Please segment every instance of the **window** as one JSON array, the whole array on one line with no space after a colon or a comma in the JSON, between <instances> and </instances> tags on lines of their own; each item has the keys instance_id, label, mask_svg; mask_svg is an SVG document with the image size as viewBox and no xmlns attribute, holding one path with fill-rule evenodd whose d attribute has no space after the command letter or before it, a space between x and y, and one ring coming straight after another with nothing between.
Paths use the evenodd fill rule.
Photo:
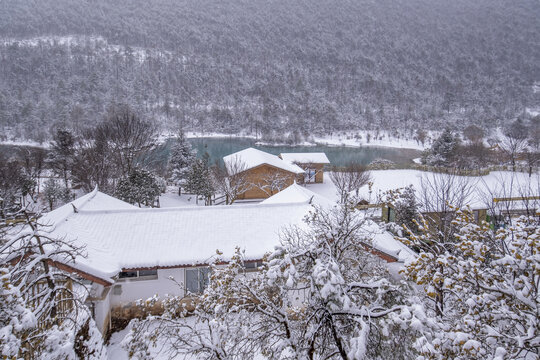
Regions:
<instances>
[{"instance_id":1,"label":"window","mask_svg":"<svg viewBox=\"0 0 540 360\"><path fill-rule=\"evenodd\" d=\"M136 278L138 276L137 271L128 271L124 272L120 272L119 277L121 279L132 278Z\"/></svg>"},{"instance_id":2,"label":"window","mask_svg":"<svg viewBox=\"0 0 540 360\"><path fill-rule=\"evenodd\" d=\"M119 273L119 279L135 279L146 280L157 279L158 277L157 270L155 269L153 270L142 270L124 271Z\"/></svg>"},{"instance_id":3,"label":"window","mask_svg":"<svg viewBox=\"0 0 540 360\"><path fill-rule=\"evenodd\" d=\"M211 269L208 267L201 267L197 268L191 268L185 269L185 281L186 291L193 293L199 293L203 292L206 287L208 286Z\"/></svg>"},{"instance_id":4,"label":"window","mask_svg":"<svg viewBox=\"0 0 540 360\"><path fill-rule=\"evenodd\" d=\"M256 270L263 265L263 262L261 261L245 261L243 265L245 270L248 271L254 271Z\"/></svg>"},{"instance_id":5,"label":"window","mask_svg":"<svg viewBox=\"0 0 540 360\"><path fill-rule=\"evenodd\" d=\"M153 277L157 278L157 270L139 270L139 278L146 277Z\"/></svg>"},{"instance_id":6,"label":"window","mask_svg":"<svg viewBox=\"0 0 540 360\"><path fill-rule=\"evenodd\" d=\"M304 181L307 183L315 182L316 169L309 168L305 170L305 177Z\"/></svg>"}]
</instances>

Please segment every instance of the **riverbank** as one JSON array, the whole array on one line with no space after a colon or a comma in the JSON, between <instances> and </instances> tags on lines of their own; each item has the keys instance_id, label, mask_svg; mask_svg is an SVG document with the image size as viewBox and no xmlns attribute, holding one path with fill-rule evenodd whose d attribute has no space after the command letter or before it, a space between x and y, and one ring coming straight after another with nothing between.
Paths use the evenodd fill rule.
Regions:
<instances>
[{"instance_id":1,"label":"riverbank","mask_svg":"<svg viewBox=\"0 0 540 360\"><path fill-rule=\"evenodd\" d=\"M259 146L294 147L305 147L322 145L329 146L358 147L384 147L389 148L418 150L422 151L430 147L433 141L440 133L432 131L427 132L423 142L413 135L401 134L394 136L388 131L381 131L364 130L360 131L338 132L323 136L311 136L307 139L296 143L291 143L279 141L269 141L248 133L230 134L211 132L185 132L186 138L243 138L256 140L255 144ZM174 137L174 134L167 134L162 137ZM283 139L289 138L285 133Z\"/></svg>"}]
</instances>

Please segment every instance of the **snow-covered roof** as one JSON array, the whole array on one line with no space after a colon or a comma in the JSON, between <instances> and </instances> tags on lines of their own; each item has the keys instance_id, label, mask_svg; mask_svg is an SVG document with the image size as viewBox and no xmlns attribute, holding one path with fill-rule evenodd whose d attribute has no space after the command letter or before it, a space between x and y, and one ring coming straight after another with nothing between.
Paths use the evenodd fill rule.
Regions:
<instances>
[{"instance_id":1,"label":"snow-covered roof","mask_svg":"<svg viewBox=\"0 0 540 360\"><path fill-rule=\"evenodd\" d=\"M133 209L137 208L135 206L113 197L98 191L97 186L93 191L85 195L74 200L70 203L60 207L47 213L42 217L41 217L39 222L43 225L52 226L60 223L77 210L84 207L85 210L100 210Z\"/></svg>"},{"instance_id":2,"label":"snow-covered roof","mask_svg":"<svg viewBox=\"0 0 540 360\"><path fill-rule=\"evenodd\" d=\"M307 153L281 153L280 156L282 159L291 163L295 163L306 164L310 163L317 164L331 164L325 153L321 152L309 152Z\"/></svg>"},{"instance_id":3,"label":"snow-covered roof","mask_svg":"<svg viewBox=\"0 0 540 360\"><path fill-rule=\"evenodd\" d=\"M123 269L185 266L208 263L218 250L222 251L221 259L227 261L234 253L237 246L244 250L247 261L259 259L279 245L279 234L284 227L301 224L304 217L316 204L323 207L335 205L331 201L297 184L293 184L281 192L259 204L228 206L161 208L141 209L111 197L96 190L43 216L39 223L51 226L43 230L49 236L62 238L73 242L75 246L84 246L85 257L77 257L74 263L66 264L78 270L112 283L112 278ZM402 260L407 253L395 239L378 230L373 243L375 248Z\"/></svg>"},{"instance_id":4,"label":"snow-covered roof","mask_svg":"<svg viewBox=\"0 0 540 360\"><path fill-rule=\"evenodd\" d=\"M330 207L335 204L335 203L321 195L317 194L295 182L289 186L285 189L262 201L260 204L275 204L298 203L306 203L306 202L325 207Z\"/></svg>"},{"instance_id":5,"label":"snow-covered roof","mask_svg":"<svg viewBox=\"0 0 540 360\"><path fill-rule=\"evenodd\" d=\"M298 166L287 161L282 160L278 156L253 148L248 148L226 156L223 159L230 176L235 174L234 173L247 170L266 164L279 168L292 173L299 174L304 173L304 170Z\"/></svg>"},{"instance_id":6,"label":"snow-covered roof","mask_svg":"<svg viewBox=\"0 0 540 360\"><path fill-rule=\"evenodd\" d=\"M471 189L465 203L474 209L485 209L489 207L488 205L494 197L506 197L537 196L540 189L540 178L538 174L533 174L532 177L525 173L511 172L507 171L494 171L485 176L475 177L456 176L456 183L467 182ZM443 178L450 176L445 174L437 174L415 170L375 170L370 172L372 186L366 185L359 190L359 197L366 200L371 203L376 203L381 195L387 191L412 185L416 192L417 199L421 204L421 200L422 181L434 183L437 182L444 183Z\"/></svg>"},{"instance_id":7,"label":"snow-covered roof","mask_svg":"<svg viewBox=\"0 0 540 360\"><path fill-rule=\"evenodd\" d=\"M95 200L110 201L107 195L97 192L86 195L75 201L77 209L76 214L70 204L64 205L53 215L56 220L51 229L47 229L49 236L63 237L74 241L74 245L85 245L86 258L78 258L72 266L102 279L109 280L122 269L177 266L208 263L217 250L223 251L222 259L227 260L232 256L237 246L244 250L247 259L261 259L265 253L272 251L275 245L279 244L279 231L285 226L298 224L312 207L308 202L288 204L280 204L198 207L140 209L135 207L124 207L117 209L104 209L97 203L90 205Z\"/></svg>"}]
</instances>

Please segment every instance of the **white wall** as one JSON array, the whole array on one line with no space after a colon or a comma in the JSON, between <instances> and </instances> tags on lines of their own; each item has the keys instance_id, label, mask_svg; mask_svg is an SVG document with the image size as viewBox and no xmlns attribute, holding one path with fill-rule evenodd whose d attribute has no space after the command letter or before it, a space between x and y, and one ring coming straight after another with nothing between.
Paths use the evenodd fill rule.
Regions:
<instances>
[{"instance_id":1,"label":"white wall","mask_svg":"<svg viewBox=\"0 0 540 360\"><path fill-rule=\"evenodd\" d=\"M147 299L157 294L158 296L163 297L166 295L183 295L183 290L178 284L168 278L171 276L180 284L184 284L184 269L177 268L175 269L160 269L157 272L159 278L155 279L146 280L140 279L124 279L116 282L111 291L110 297L111 299L110 306L125 305L132 303L140 299ZM120 295L115 295L115 286L121 286L122 290Z\"/></svg>"},{"instance_id":2,"label":"white wall","mask_svg":"<svg viewBox=\"0 0 540 360\"><path fill-rule=\"evenodd\" d=\"M109 287L108 291L101 285L94 283L92 291L92 295L98 298L105 294L103 298L99 300L90 300L88 306L94 309L93 310L94 318L96 325L102 334L105 334L108 328L109 322L110 306L111 290Z\"/></svg>"}]
</instances>

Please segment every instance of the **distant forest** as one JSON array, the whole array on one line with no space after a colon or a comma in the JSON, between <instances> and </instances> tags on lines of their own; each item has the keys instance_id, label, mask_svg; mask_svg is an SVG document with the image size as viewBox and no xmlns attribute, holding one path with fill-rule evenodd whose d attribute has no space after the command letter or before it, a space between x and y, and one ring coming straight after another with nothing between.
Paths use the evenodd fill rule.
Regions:
<instances>
[{"instance_id":1,"label":"distant forest","mask_svg":"<svg viewBox=\"0 0 540 360\"><path fill-rule=\"evenodd\" d=\"M155 120L165 130L173 130L180 125L186 130L231 133L242 131L268 136L291 134L302 137L344 130L367 129L441 129L448 126L461 129L470 124L491 128L504 125L519 116L527 116L525 109L540 105L540 91L532 91L540 79L540 2L536 0L125 0L2 0L0 6L0 139L11 137L47 141L51 128L66 127L79 132L99 122L112 104L127 104L142 116Z\"/></svg>"}]
</instances>

